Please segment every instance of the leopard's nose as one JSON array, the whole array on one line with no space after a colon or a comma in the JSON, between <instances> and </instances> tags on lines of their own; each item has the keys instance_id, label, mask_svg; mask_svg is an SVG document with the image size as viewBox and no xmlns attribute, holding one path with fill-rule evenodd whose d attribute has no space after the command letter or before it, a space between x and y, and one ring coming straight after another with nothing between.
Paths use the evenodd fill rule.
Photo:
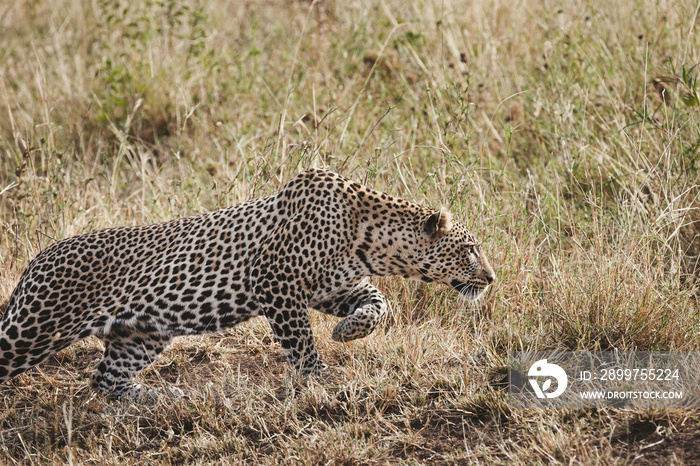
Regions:
<instances>
[{"instance_id":1,"label":"leopard's nose","mask_svg":"<svg viewBox=\"0 0 700 466\"><path fill-rule=\"evenodd\" d=\"M485 276L486 280L490 286L495 280L497 278L495 277L495 273L491 272L492 273L486 273Z\"/></svg>"}]
</instances>

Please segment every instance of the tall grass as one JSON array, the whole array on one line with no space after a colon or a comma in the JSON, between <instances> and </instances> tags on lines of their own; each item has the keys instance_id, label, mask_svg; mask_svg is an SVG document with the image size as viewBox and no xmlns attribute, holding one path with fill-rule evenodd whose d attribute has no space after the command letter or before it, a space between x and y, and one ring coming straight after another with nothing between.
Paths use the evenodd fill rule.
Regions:
<instances>
[{"instance_id":1,"label":"tall grass","mask_svg":"<svg viewBox=\"0 0 700 466\"><path fill-rule=\"evenodd\" d=\"M448 206L482 241L499 278L485 298L469 307L445 288L388 279L376 280L393 305L385 326L366 339L346 345L330 342L331 317L312 316L321 357L344 370L336 379L299 380L289 371L263 320L218 335L183 339L143 377L151 384L176 384L187 393L186 399L164 398L149 404L110 403L88 389L88 377L99 359L100 342L88 340L0 389L0 454L6 463L75 462L237 463L504 462L619 463L660 460L678 462L697 460L698 413L621 410L534 412L511 411L498 381L508 350L589 349L700 350L698 305L700 138L694 64L698 62L697 5L687 1L476 1L352 2L177 0L131 2L115 0L23 1L0 6L0 299L6 299L29 260L54 240L110 226L150 223L211 210L273 192L305 167L327 166L368 185L428 206Z\"/></svg>"}]
</instances>

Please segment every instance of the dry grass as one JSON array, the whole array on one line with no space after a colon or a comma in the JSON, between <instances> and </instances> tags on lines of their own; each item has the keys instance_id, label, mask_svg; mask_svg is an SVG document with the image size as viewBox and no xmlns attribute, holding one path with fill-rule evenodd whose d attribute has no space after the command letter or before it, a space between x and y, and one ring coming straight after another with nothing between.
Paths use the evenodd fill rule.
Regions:
<instances>
[{"instance_id":1,"label":"dry grass","mask_svg":"<svg viewBox=\"0 0 700 466\"><path fill-rule=\"evenodd\" d=\"M698 62L697 5L687 1L489 2L418 1L348 2L190 0L151 2L57 0L53 2L22 0L0 6L0 285L0 301L6 300L29 259L53 240L109 226L150 223L209 210L272 192L306 166L325 165L377 188L428 206L447 205L483 239L499 279L482 301L467 307L446 289L390 279L377 280L393 305L387 324L367 339L342 346L329 340L334 319L314 314L314 329L321 355L344 372L328 379L295 379L262 320L217 335L183 339L143 376L149 384L181 387L188 396L134 404L109 402L89 389L88 377L99 358L100 342L88 340L0 388L0 463L246 463L289 464L450 463L677 464L698 462L699 412L612 410L521 411L509 409L500 381L508 350L588 349L700 350L698 290L700 127L696 108L684 105L685 83L668 79L668 59L677 67Z\"/></svg>"}]
</instances>

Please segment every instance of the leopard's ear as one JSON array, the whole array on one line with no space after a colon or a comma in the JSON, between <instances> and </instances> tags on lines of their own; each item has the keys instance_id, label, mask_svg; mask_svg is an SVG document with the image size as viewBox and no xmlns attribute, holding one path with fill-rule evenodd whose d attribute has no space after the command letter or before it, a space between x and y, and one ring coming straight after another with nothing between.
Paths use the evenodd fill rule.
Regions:
<instances>
[{"instance_id":1,"label":"leopard's ear","mask_svg":"<svg viewBox=\"0 0 700 466\"><path fill-rule=\"evenodd\" d=\"M432 239L437 239L449 232L453 223L452 214L444 208L432 214L427 220L424 226L425 233Z\"/></svg>"}]
</instances>

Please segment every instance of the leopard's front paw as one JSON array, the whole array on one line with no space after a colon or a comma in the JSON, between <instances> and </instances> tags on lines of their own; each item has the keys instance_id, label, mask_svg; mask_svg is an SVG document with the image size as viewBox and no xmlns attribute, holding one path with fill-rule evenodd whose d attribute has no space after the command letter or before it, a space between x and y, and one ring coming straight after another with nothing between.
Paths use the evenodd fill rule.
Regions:
<instances>
[{"instance_id":1,"label":"leopard's front paw","mask_svg":"<svg viewBox=\"0 0 700 466\"><path fill-rule=\"evenodd\" d=\"M303 376L310 376L321 375L328 371L329 367L328 365L318 360L314 365L304 366L298 369L299 374Z\"/></svg>"},{"instance_id":2,"label":"leopard's front paw","mask_svg":"<svg viewBox=\"0 0 700 466\"><path fill-rule=\"evenodd\" d=\"M360 320L356 314L353 314L342 320L337 324L332 333L332 340L340 342L347 342L367 336L372 332L373 327L367 323Z\"/></svg>"},{"instance_id":3,"label":"leopard's front paw","mask_svg":"<svg viewBox=\"0 0 700 466\"><path fill-rule=\"evenodd\" d=\"M124 385L118 390L113 390L105 393L107 397L113 400L127 400L133 402L155 402L165 397L174 399L185 398L184 392L179 388L172 386L154 387L139 383L134 382L130 382Z\"/></svg>"},{"instance_id":4,"label":"leopard's front paw","mask_svg":"<svg viewBox=\"0 0 700 466\"><path fill-rule=\"evenodd\" d=\"M309 370L302 370L300 373L303 378L310 378L313 380L325 382L338 382L346 380L347 374L343 368L336 366L331 366L321 363Z\"/></svg>"}]
</instances>

